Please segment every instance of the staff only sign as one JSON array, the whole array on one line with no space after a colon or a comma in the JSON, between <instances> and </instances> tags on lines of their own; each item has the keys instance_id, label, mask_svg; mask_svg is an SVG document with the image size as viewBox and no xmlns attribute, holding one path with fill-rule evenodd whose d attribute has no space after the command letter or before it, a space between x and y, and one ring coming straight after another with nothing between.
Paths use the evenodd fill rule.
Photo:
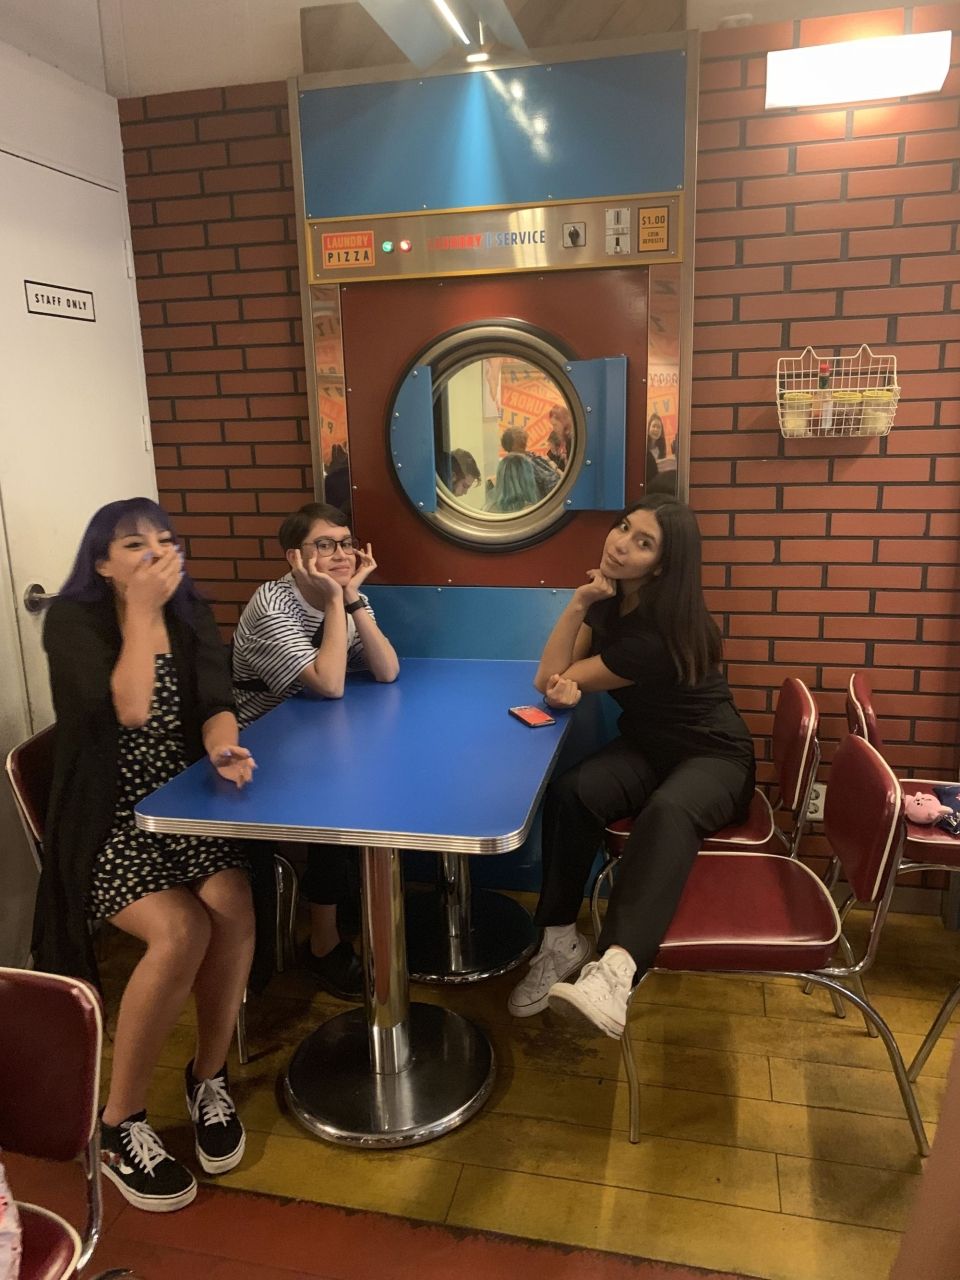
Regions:
<instances>
[{"instance_id":1,"label":"staff only sign","mask_svg":"<svg viewBox=\"0 0 960 1280\"><path fill-rule=\"evenodd\" d=\"M68 287L35 281L24 280L27 311L34 314L79 320L95 323L96 319L93 292L74 289Z\"/></svg>"}]
</instances>

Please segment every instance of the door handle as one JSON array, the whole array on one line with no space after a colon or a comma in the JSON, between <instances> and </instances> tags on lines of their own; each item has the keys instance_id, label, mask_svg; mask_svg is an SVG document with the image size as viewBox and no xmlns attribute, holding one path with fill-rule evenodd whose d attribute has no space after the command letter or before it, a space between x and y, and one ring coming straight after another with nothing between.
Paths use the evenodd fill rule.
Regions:
<instances>
[{"instance_id":1,"label":"door handle","mask_svg":"<svg viewBox=\"0 0 960 1280\"><path fill-rule=\"evenodd\" d=\"M40 614L56 597L56 593L48 594L43 586L37 583L32 583L24 590L23 601L24 607L29 614Z\"/></svg>"}]
</instances>

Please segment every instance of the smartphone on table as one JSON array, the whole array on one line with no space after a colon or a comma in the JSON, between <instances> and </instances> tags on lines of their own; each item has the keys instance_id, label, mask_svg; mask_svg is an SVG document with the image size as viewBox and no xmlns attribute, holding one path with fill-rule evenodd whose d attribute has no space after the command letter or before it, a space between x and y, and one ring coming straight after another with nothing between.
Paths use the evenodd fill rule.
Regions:
<instances>
[{"instance_id":1,"label":"smartphone on table","mask_svg":"<svg viewBox=\"0 0 960 1280\"><path fill-rule=\"evenodd\" d=\"M522 705L508 708L509 714L513 716L529 727L540 727L555 724L555 718L540 707L533 705Z\"/></svg>"}]
</instances>

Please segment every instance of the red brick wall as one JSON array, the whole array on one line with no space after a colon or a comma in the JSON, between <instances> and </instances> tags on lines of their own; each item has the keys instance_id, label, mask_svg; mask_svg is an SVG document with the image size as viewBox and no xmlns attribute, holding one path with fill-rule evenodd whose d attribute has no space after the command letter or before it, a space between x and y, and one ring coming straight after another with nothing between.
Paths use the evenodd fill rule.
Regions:
<instances>
[{"instance_id":1,"label":"red brick wall","mask_svg":"<svg viewBox=\"0 0 960 1280\"><path fill-rule=\"evenodd\" d=\"M842 692L852 667L870 667L894 767L955 776L960 705L960 256L957 252L960 70L955 66L942 95L901 105L764 113L765 53L771 49L904 30L903 10L881 13L707 33L703 40L691 497L704 529L710 601L725 629L731 681L759 739L769 733L775 688L787 672L803 676L821 700L826 758L843 731ZM192 569L228 625L259 582L276 571L275 529L280 514L312 496L285 89L278 84L158 96L121 103L160 490L186 537ZM896 425L887 441L782 441L773 403L775 358L809 344L848 351L863 340L898 356L903 392ZM911 29L960 28L960 4L914 8Z\"/></svg>"},{"instance_id":2,"label":"red brick wall","mask_svg":"<svg viewBox=\"0 0 960 1280\"><path fill-rule=\"evenodd\" d=\"M168 94L121 102L121 118L159 492L185 539L191 570L224 624L233 623L257 584L275 573L279 554L275 534L283 514L314 496L301 328L295 218L285 83Z\"/></svg>"},{"instance_id":3,"label":"red brick wall","mask_svg":"<svg viewBox=\"0 0 960 1280\"><path fill-rule=\"evenodd\" d=\"M960 256L957 252L960 85L956 37L953 66L942 94L901 104L764 112L765 54L769 50L905 31L903 9L713 32L702 43L691 494L705 534L710 605L723 620L731 682L758 738L769 732L776 687L786 674L797 674L813 688L820 704L825 758L845 731L843 690L853 668L869 668L891 762L900 773L956 777L960 729ZM894 428L887 440L782 440L774 406L776 358L811 345L827 353L851 352L862 342L896 355L903 392ZM911 30L960 29L960 4L915 7Z\"/></svg>"}]
</instances>

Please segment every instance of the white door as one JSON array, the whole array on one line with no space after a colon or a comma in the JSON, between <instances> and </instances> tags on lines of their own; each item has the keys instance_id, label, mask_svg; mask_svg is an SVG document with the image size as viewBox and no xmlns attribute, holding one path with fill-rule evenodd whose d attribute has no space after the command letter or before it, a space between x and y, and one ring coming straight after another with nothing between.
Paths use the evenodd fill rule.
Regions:
<instances>
[{"instance_id":1,"label":"white door","mask_svg":"<svg viewBox=\"0 0 960 1280\"><path fill-rule=\"evenodd\" d=\"M40 641L43 614L30 614L23 604L24 591L35 583L54 593L68 573L81 533L90 515L105 502L138 494L157 495L147 419L138 320L124 245L125 213L122 193L0 151L0 329L4 372L0 380L0 490L31 722L35 731L52 720L45 660Z\"/></svg>"},{"instance_id":2,"label":"white door","mask_svg":"<svg viewBox=\"0 0 960 1280\"><path fill-rule=\"evenodd\" d=\"M24 608L24 592L34 582L53 594L64 581L87 519L104 502L139 494L156 497L135 292L127 268L124 192L0 150L0 592L0 760L21 739L49 724L53 717L41 638L43 615ZM23 963L27 952L36 874L5 785L0 807L0 963ZM32 312L27 307L64 311L69 296L79 316L87 300L86 320Z\"/></svg>"}]
</instances>

